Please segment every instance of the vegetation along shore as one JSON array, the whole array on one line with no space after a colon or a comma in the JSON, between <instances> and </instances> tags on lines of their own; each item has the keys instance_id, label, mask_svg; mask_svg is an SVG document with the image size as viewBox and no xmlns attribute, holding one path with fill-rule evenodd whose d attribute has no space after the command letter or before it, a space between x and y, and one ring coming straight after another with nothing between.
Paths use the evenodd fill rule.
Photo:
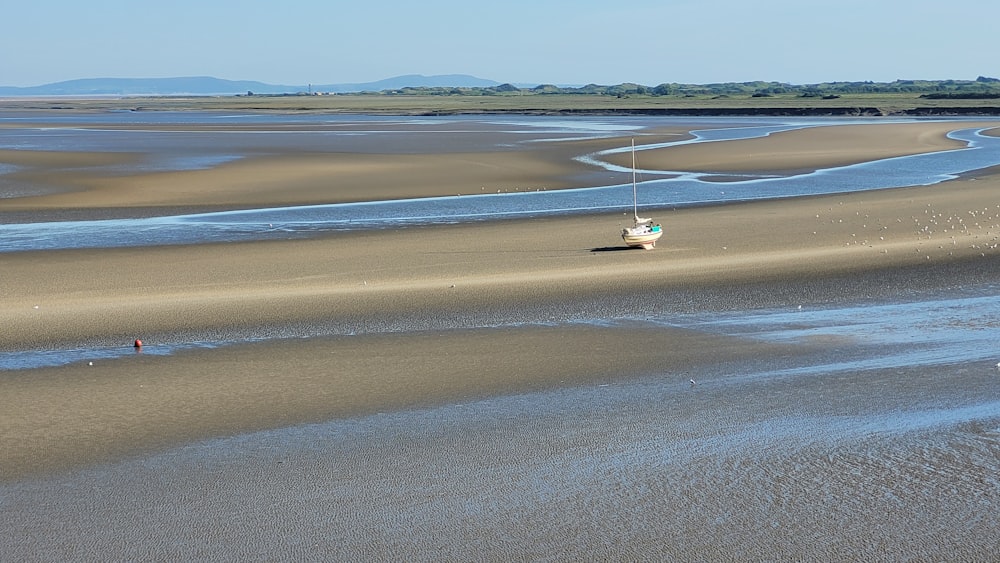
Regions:
<instances>
[{"instance_id":1,"label":"vegetation along shore","mask_svg":"<svg viewBox=\"0 0 1000 563\"><path fill-rule=\"evenodd\" d=\"M609 86L593 85L566 87L543 85L528 88L506 84L488 87L420 87L341 93L317 91L259 94L250 91L236 95L209 96L161 95L117 95L113 93L78 97L41 96L0 98L0 108L39 109L73 109L301 111L419 115L478 114L502 112L534 114L601 114L735 116L741 115L840 116L955 116L1000 115L1000 79L980 77L975 80L900 80L889 83L861 82L837 82L803 85L764 81L699 85L666 83L653 87L630 83Z\"/></svg>"}]
</instances>

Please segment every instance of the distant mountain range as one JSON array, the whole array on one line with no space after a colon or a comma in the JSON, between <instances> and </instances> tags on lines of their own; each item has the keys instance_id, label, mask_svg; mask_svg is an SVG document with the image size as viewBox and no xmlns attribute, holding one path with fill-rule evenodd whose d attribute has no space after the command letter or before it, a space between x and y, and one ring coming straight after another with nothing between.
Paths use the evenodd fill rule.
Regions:
<instances>
[{"instance_id":1,"label":"distant mountain range","mask_svg":"<svg viewBox=\"0 0 1000 563\"><path fill-rule=\"evenodd\" d=\"M76 96L99 95L139 96L150 95L226 95L249 94L341 93L390 90L411 87L496 87L502 83L466 75L453 74L432 76L414 75L404 75L373 82L358 83L296 85L281 85L252 81L237 81L208 77L142 78L96 78L72 80L30 87L18 87L0 86L0 96Z\"/></svg>"}]
</instances>

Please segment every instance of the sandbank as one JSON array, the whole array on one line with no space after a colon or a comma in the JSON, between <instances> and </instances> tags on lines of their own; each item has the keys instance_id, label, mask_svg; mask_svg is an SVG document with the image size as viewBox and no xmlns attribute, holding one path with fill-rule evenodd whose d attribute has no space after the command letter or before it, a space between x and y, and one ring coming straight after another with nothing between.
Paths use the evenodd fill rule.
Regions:
<instances>
[{"instance_id":1,"label":"sandbank","mask_svg":"<svg viewBox=\"0 0 1000 563\"><path fill-rule=\"evenodd\" d=\"M456 387L457 374L417 395L403 384L363 390L358 382L319 378L279 407L266 407L266 398L288 385L278 364L303 365L318 352L302 353L294 343L256 345L232 351L148 355L91 369L80 365L32 370L31 378L4 377L2 423L22 452L8 457L7 475L125 455L157 444L424 402L445 402L460 394L478 395L609 375L621 357L565 369L544 351L593 337L581 328L464 334L459 328L641 313L644 296L656 295L660 307L754 307L780 304L784 299L836 299L849 279L880 279L884 294L923 284L945 284L943 271L961 270L977 276L996 267L1000 211L995 200L1000 174L984 173L935 186L656 212L668 234L655 252L624 250L618 233L628 218L619 214L418 228L397 232L344 233L300 241L15 253L4 256L0 348L7 350L129 344L137 337L149 344L204 339L236 341L293 334L359 335L325 344L344 364L328 372L348 375L368 360L378 373L397 371L406 356L428 376L459 365L496 364L498 350L518 350L525 362L512 380L502 370ZM37 174L77 179L79 191L1 201L3 211L158 206L249 206L451 194L475 186L555 187L572 185L573 174L587 173L572 157L622 145L624 138L554 143L546 150L416 155L269 155L204 170L94 179L78 168L88 155L2 153ZM954 122L812 128L762 139L658 150L659 166L673 169L671 151L703 149L711 156L684 160L706 166L727 153L740 171L828 166L827 150L841 163L954 146L944 135ZM143 387L107 393L132 371L168 381L189 368L194 375L173 391L180 397L207 397L205 405L232 391L210 373L243 370L273 356L275 366L254 375L256 392L229 415L181 417L175 429L157 436L120 430L173 407L121 411L113 406L141 401ZM339 406L320 409L302 407L324 386L353 390ZM454 353L384 353L385 348L442 350L462 341L462 362L454 364ZM38 396L33 418L21 416L16 397ZM69 399L81 397L101 408L65 409ZM65 385L83 370L95 385ZM684 135L680 130L645 132L654 139ZM658 357L670 356L679 346L663 341ZM741 159L747 146L768 158ZM438 336L391 336L395 330ZM600 338L635 338L628 330ZM525 339L539 343L533 352L518 342ZM49 421L45 430L24 420ZM323 371L313 364L302 373Z\"/></svg>"},{"instance_id":2,"label":"sandbank","mask_svg":"<svg viewBox=\"0 0 1000 563\"><path fill-rule=\"evenodd\" d=\"M284 334L342 334L314 340L292 340L162 356L143 354L129 359L33 370L24 378L13 372L2 378L0 422L11 442L3 473L13 476L118 458L198 438L415 406L639 375L657 366L680 372L724 358L771 357L774 347L669 330L565 327L467 330L471 327L643 313L643 306L679 311L766 307L900 294L986 279L997 268L1000 209L995 202L1000 176L988 175L927 187L659 212L668 234L656 251L624 250L617 232L625 216L607 215L407 229L406 236L389 232L339 234L315 240L149 248L14 253L4 257L4 293L0 298L3 349L129 344L141 337L153 351L159 342L206 338L241 340Z\"/></svg>"},{"instance_id":3,"label":"sandbank","mask_svg":"<svg viewBox=\"0 0 1000 563\"><path fill-rule=\"evenodd\" d=\"M726 173L770 172L783 173L809 171L901 156L957 149L966 146L963 142L947 138L947 133L956 129L955 122L937 122L849 125L833 125L773 133L765 137L743 140L683 145L642 152L641 163L644 168L685 172L719 172ZM970 122L962 128L997 127L995 122ZM628 155L616 155L616 162L623 166L632 166Z\"/></svg>"},{"instance_id":4,"label":"sandbank","mask_svg":"<svg viewBox=\"0 0 1000 563\"><path fill-rule=\"evenodd\" d=\"M463 146L458 140L422 146L411 140L399 147L390 141L377 152L315 152L274 149L273 153L251 155L206 169L110 175L104 167L111 162L135 160L136 154L57 153L40 155L35 151L2 151L0 160L21 167L9 176L16 182L45 187L40 195L0 199L0 213L51 210L147 209L249 208L348 202L464 194L531 191L627 183L628 174L611 172L579 162L578 157L628 145L631 139L624 137L525 144L515 150L475 151L480 136L496 136L492 131L471 131L455 137L471 139ZM685 145L642 151L640 167L674 171L767 173L810 170L905 155L958 148L962 144L945 136L957 126L954 122L920 122L818 127L781 133L758 139ZM636 133L638 144L681 140L690 136L685 128L658 128ZM627 153L600 157L623 166L632 166ZM996 122L970 122L962 127L995 127Z\"/></svg>"}]
</instances>

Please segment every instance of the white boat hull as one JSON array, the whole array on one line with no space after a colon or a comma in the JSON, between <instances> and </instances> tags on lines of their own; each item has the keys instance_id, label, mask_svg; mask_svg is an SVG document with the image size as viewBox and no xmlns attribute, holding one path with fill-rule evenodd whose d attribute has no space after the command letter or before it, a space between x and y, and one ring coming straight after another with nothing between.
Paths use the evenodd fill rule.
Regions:
<instances>
[{"instance_id":1,"label":"white boat hull","mask_svg":"<svg viewBox=\"0 0 1000 563\"><path fill-rule=\"evenodd\" d=\"M622 233L622 237L626 245L630 247L640 247L644 249L649 250L654 248L657 240L661 237L663 233L661 229L653 230L646 229L640 233L633 229L624 229Z\"/></svg>"}]
</instances>

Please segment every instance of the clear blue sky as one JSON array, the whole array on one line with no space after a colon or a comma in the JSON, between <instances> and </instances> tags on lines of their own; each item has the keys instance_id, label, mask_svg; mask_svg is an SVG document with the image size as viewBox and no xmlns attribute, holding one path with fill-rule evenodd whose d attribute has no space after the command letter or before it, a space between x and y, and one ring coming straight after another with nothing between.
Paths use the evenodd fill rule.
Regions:
<instances>
[{"instance_id":1,"label":"clear blue sky","mask_svg":"<svg viewBox=\"0 0 1000 563\"><path fill-rule=\"evenodd\" d=\"M461 0L314 0L175 0L158 2L115 0L50 0L38 2L7 2L0 27L0 86L32 86L78 78L203 76L291 85L367 82L404 74L468 74L501 82L570 84L635 82L651 86L666 82L696 83L767 80L804 84L828 81L891 81L897 79L974 79L978 76L1000 77L997 37L1000 3L996 0L828 0L508 0L492 2Z\"/></svg>"}]
</instances>

